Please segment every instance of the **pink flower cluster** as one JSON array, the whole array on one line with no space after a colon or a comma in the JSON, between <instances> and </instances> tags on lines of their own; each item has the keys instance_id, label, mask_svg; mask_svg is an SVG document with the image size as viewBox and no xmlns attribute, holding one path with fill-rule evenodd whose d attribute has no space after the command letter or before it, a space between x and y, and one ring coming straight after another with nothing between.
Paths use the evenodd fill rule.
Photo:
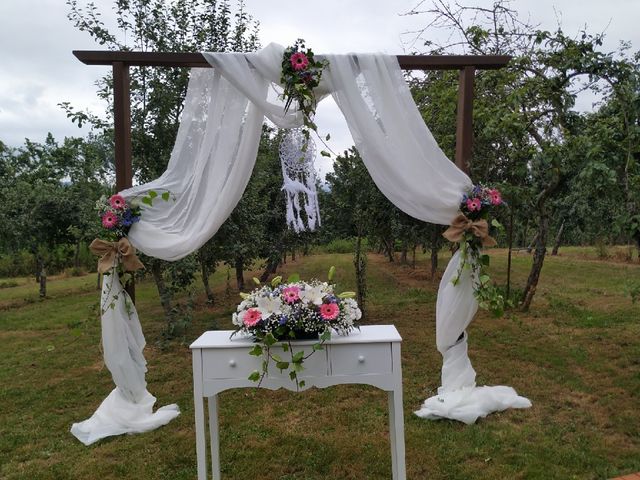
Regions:
<instances>
[{"instance_id":1,"label":"pink flower cluster","mask_svg":"<svg viewBox=\"0 0 640 480\"><path fill-rule=\"evenodd\" d=\"M127 204L126 200L121 194L115 194L108 198L103 197L97 202L96 206L103 227L108 230L108 234L116 238L120 238L124 236L128 233L128 229L135 223L139 221L141 212L139 207L133 207Z\"/></svg>"},{"instance_id":2,"label":"pink flower cluster","mask_svg":"<svg viewBox=\"0 0 640 480\"><path fill-rule=\"evenodd\" d=\"M320 307L320 315L323 320L333 320L337 318L340 312L338 305L335 303L323 303Z\"/></svg>"},{"instance_id":3,"label":"pink flower cluster","mask_svg":"<svg viewBox=\"0 0 640 480\"><path fill-rule=\"evenodd\" d=\"M290 304L294 303L300 299L299 295L300 293L300 288L296 286L290 286L283 289L282 294L284 299L286 303Z\"/></svg>"},{"instance_id":4,"label":"pink flower cluster","mask_svg":"<svg viewBox=\"0 0 640 480\"><path fill-rule=\"evenodd\" d=\"M473 188L471 192L463 197L462 208L464 211L466 206L467 212L480 212L484 207L491 206L498 206L504 203L499 190L493 188L489 188L478 185Z\"/></svg>"},{"instance_id":5,"label":"pink flower cluster","mask_svg":"<svg viewBox=\"0 0 640 480\"><path fill-rule=\"evenodd\" d=\"M245 312L243 319L244 324L249 327L253 327L259 323L262 317L261 311L255 308L251 308Z\"/></svg>"},{"instance_id":6,"label":"pink flower cluster","mask_svg":"<svg viewBox=\"0 0 640 480\"><path fill-rule=\"evenodd\" d=\"M304 53L300 52L297 52L291 55L290 60L292 67L295 71L299 71L304 70L308 67L309 63L308 57Z\"/></svg>"}]
</instances>

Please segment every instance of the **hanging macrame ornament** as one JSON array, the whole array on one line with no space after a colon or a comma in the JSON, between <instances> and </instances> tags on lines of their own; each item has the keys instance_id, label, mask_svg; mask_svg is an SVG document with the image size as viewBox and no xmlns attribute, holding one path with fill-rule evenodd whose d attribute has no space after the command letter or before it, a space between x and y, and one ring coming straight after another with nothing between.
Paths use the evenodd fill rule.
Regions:
<instances>
[{"instance_id":1,"label":"hanging macrame ornament","mask_svg":"<svg viewBox=\"0 0 640 480\"><path fill-rule=\"evenodd\" d=\"M316 176L313 162L315 157L316 148L314 141L307 137L301 129L290 129L285 134L280 144L280 155L283 177L283 189L286 194L286 214L287 224L297 233L307 230L313 231L320 223L319 207L316 186Z\"/></svg>"}]
</instances>

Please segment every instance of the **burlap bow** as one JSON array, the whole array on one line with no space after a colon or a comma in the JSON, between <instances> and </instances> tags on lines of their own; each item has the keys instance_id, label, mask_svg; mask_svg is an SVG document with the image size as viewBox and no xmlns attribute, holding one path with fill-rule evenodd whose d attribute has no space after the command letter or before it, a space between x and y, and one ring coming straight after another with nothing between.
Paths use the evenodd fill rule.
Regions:
<instances>
[{"instance_id":1,"label":"burlap bow","mask_svg":"<svg viewBox=\"0 0 640 480\"><path fill-rule=\"evenodd\" d=\"M451 242L460 242L463 238L464 232L469 231L474 235L480 239L483 247L489 247L494 246L497 244L496 240L489 235L489 226L486 220L482 219L473 221L461 213L452 221L451 226L442 235Z\"/></svg>"},{"instance_id":2,"label":"burlap bow","mask_svg":"<svg viewBox=\"0 0 640 480\"><path fill-rule=\"evenodd\" d=\"M130 243L127 238L122 238L117 242L110 242L98 239L94 239L90 245L91 252L101 257L98 262L98 270L101 274L107 272L121 261L125 271L133 271L144 268L144 266L137 256L135 248Z\"/></svg>"}]
</instances>

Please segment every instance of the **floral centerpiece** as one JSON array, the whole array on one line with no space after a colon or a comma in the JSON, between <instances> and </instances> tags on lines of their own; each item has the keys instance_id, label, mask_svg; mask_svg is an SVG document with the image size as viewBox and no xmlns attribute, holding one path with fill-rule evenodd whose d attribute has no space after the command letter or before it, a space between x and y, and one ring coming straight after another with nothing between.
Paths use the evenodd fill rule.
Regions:
<instances>
[{"instance_id":1,"label":"floral centerpiece","mask_svg":"<svg viewBox=\"0 0 640 480\"><path fill-rule=\"evenodd\" d=\"M482 248L496 245L495 239L489 235L491 229L502 229L502 225L495 219L491 219L494 209L506 205L499 190L479 184L474 186L463 195L460 206L460 214L453 220L451 225L443 235L449 240L460 244L461 259L457 274L452 281L454 285L458 283L463 270L471 269L475 295L480 307L490 311L498 317L504 313L505 299L491 282L487 271L490 261L490 257L482 252Z\"/></svg>"},{"instance_id":2,"label":"floral centerpiece","mask_svg":"<svg viewBox=\"0 0 640 480\"><path fill-rule=\"evenodd\" d=\"M282 276L275 277L269 284L261 285L257 279L253 280L260 285L249 294L242 294L243 298L231 320L237 328L233 335L241 332L254 337L257 343L250 353L255 356L263 356L262 372L254 371L249 378L254 381L261 381L268 372L269 363L273 360L280 371L288 370L291 380L295 380L297 388L304 387L304 380L298 380L298 373L303 370L303 362L314 352L323 348L323 343L331 338L332 331L345 336L355 328L362 315L357 303L354 299L355 292L343 292L337 295L334 284L314 280L309 282L301 281L298 275L291 275L286 283L282 283ZM301 350L295 353L292 340L317 339L307 355ZM289 359L284 359L271 352L271 347L280 342L284 352L289 353ZM336 268L330 267L328 281L332 280Z\"/></svg>"}]
</instances>

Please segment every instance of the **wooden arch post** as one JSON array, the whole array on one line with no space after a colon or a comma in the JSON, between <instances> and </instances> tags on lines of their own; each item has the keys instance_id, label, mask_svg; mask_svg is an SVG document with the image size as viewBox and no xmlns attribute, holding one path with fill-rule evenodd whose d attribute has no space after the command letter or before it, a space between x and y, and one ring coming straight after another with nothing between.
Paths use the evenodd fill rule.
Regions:
<instances>
[{"instance_id":1,"label":"wooden arch post","mask_svg":"<svg viewBox=\"0 0 640 480\"><path fill-rule=\"evenodd\" d=\"M110 65L113 69L115 164L116 174L116 190L120 191L131 186L133 176L132 163L129 66L177 67L194 67L207 68L211 66L201 53L136 52L114 51L73 51L74 56L86 65ZM473 139L473 107L475 71L479 69L499 69L505 67L510 60L511 56L445 55L431 56L409 55L397 55L400 67L405 70L460 70L457 112L455 164L467 174L472 157ZM135 291L133 281L126 286L130 296L135 300Z\"/></svg>"}]
</instances>

